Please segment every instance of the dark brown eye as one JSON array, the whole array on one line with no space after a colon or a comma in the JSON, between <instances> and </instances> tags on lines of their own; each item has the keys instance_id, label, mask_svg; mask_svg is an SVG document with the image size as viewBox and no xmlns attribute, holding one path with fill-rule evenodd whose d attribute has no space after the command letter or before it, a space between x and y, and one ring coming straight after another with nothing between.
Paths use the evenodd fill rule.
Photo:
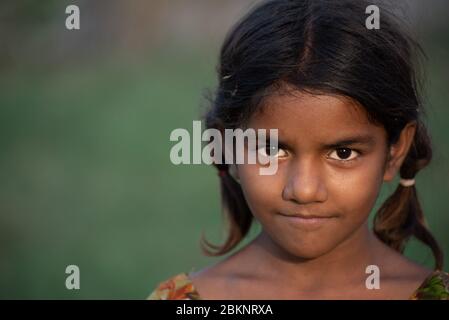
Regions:
<instances>
[{"instance_id":1,"label":"dark brown eye","mask_svg":"<svg viewBox=\"0 0 449 320\"><path fill-rule=\"evenodd\" d=\"M350 149L346 148L340 148L342 149L337 149L337 154L340 158L345 159L349 158L350 155L352 151Z\"/></svg>"},{"instance_id":2,"label":"dark brown eye","mask_svg":"<svg viewBox=\"0 0 449 320\"><path fill-rule=\"evenodd\" d=\"M351 158L350 158L354 153L358 153L358 152L352 149L348 148L337 148L339 149L334 149L336 150L332 153L336 153L338 158L332 158L334 159L342 161L348 161L352 160L356 158L356 156Z\"/></svg>"},{"instance_id":3,"label":"dark brown eye","mask_svg":"<svg viewBox=\"0 0 449 320\"><path fill-rule=\"evenodd\" d=\"M274 146L268 145L265 149L267 155L269 156L273 156L277 154L278 152L278 148Z\"/></svg>"},{"instance_id":4,"label":"dark brown eye","mask_svg":"<svg viewBox=\"0 0 449 320\"><path fill-rule=\"evenodd\" d=\"M282 157L286 156L286 151L279 147L274 146L270 145L266 145L258 149L258 152L259 156L264 157Z\"/></svg>"}]
</instances>

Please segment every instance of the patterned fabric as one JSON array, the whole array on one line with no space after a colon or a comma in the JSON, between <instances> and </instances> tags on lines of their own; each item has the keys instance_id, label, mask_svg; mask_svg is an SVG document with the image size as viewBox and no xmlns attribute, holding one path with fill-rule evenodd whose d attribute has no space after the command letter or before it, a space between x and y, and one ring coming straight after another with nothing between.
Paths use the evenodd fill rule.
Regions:
<instances>
[{"instance_id":1,"label":"patterned fabric","mask_svg":"<svg viewBox=\"0 0 449 320\"><path fill-rule=\"evenodd\" d=\"M181 273L159 284L158 286L148 298L148 300L200 300L199 294L196 291L190 279L186 273Z\"/></svg>"},{"instance_id":2,"label":"patterned fabric","mask_svg":"<svg viewBox=\"0 0 449 320\"><path fill-rule=\"evenodd\" d=\"M436 270L432 273L414 293L410 298L412 300L449 300L449 274L443 271Z\"/></svg>"},{"instance_id":3,"label":"patterned fabric","mask_svg":"<svg viewBox=\"0 0 449 320\"><path fill-rule=\"evenodd\" d=\"M150 300L201 300L201 298L190 280L187 273L180 273L163 282L160 283L147 299ZM424 280L420 287L411 295L410 300L449 300L449 274L443 271L436 270Z\"/></svg>"}]
</instances>

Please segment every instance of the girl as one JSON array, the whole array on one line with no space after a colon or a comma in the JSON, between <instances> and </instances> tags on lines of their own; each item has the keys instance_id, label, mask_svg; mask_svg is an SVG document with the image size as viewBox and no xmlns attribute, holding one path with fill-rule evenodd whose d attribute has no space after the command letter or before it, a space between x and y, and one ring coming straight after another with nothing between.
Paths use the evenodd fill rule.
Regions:
<instances>
[{"instance_id":1,"label":"girl","mask_svg":"<svg viewBox=\"0 0 449 320\"><path fill-rule=\"evenodd\" d=\"M415 175L430 163L432 153L431 144L423 119L423 108L420 98L418 73L415 67L420 48L400 27L394 15L380 7L380 29L368 29L365 22L368 16L365 11L370 4L360 0L272 0L263 2L243 18L228 35L221 49L218 86L211 109L205 116L207 128L228 128L279 129L279 147L266 145L258 149L259 154L277 158L278 169L275 175L259 175L260 164L215 164L219 172L224 209L229 221L229 235L220 247L201 239L205 254L218 256L230 252L247 235L254 216L262 227L257 237L247 245L217 264L196 272L181 273L163 282L154 290L148 299L449 299L449 275L442 271L443 254L435 239L427 228L417 194ZM431 249L435 258L435 269L430 270L408 259L401 254L408 239L414 236ZM398 187L376 213L373 230L368 228L368 218L383 183L392 181L398 173L401 179Z\"/></svg>"}]
</instances>

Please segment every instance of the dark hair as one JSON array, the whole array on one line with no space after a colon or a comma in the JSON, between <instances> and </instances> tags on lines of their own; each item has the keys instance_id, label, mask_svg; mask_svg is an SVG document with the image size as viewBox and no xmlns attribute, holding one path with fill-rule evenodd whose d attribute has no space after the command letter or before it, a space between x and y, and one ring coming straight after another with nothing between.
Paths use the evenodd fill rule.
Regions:
<instances>
[{"instance_id":1,"label":"dark hair","mask_svg":"<svg viewBox=\"0 0 449 320\"><path fill-rule=\"evenodd\" d=\"M403 30L396 15L380 6L380 29L368 30L365 24L367 6L371 4L362 0L271 0L262 2L241 19L228 34L221 48L218 70L218 87L212 96L212 106L204 116L207 128L236 128L243 125L262 103L264 98L287 84L297 90L313 93L339 95L353 99L366 109L369 121L385 127L388 137L388 145L396 143L403 128L411 121L416 121L417 127L413 143L400 169L400 178L411 179L430 162L432 155L431 140L422 119L424 112L422 102L419 63L424 54L417 42ZM399 185L378 211L374 220L374 232L384 243L402 253L408 238L414 236L430 247L435 257L435 269L441 269L443 264L443 254L438 244L426 226L422 209L419 202L415 186L405 187ZM202 238L201 244L205 254L216 256L230 252L245 236L251 227L252 215L239 184L229 175L227 164L214 164L221 172L221 189L223 208L229 223L229 233L224 245L214 245Z\"/></svg>"}]
</instances>

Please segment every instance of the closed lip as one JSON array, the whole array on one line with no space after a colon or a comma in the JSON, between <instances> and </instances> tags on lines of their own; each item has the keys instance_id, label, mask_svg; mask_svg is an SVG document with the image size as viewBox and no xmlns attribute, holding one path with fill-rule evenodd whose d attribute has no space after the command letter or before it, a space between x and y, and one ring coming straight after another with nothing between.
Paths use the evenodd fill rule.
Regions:
<instances>
[{"instance_id":1,"label":"closed lip","mask_svg":"<svg viewBox=\"0 0 449 320\"><path fill-rule=\"evenodd\" d=\"M334 220L338 216L332 215L320 215L314 214L294 213L290 214L281 213L280 215L281 219L285 219L289 225L299 228L305 231L314 231L328 224L329 222Z\"/></svg>"},{"instance_id":2,"label":"closed lip","mask_svg":"<svg viewBox=\"0 0 449 320\"><path fill-rule=\"evenodd\" d=\"M279 213L282 215L288 217L295 217L305 219L325 219L337 217L334 215L317 215L311 214L295 213L291 214Z\"/></svg>"}]
</instances>

